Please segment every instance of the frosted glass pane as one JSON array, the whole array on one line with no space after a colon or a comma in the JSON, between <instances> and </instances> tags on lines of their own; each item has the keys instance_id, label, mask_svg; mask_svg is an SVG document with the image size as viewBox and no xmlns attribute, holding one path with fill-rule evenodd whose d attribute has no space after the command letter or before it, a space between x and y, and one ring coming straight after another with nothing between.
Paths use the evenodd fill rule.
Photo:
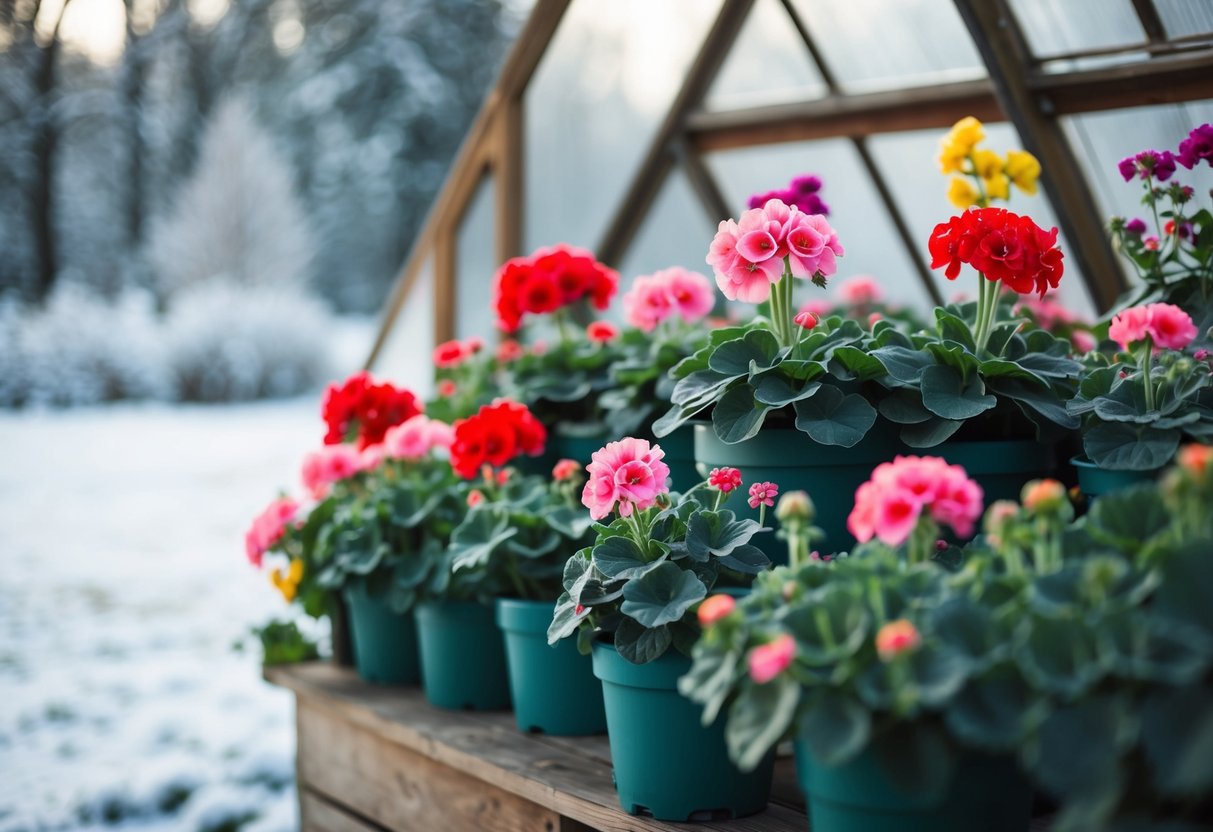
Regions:
<instances>
[{"instance_id":1,"label":"frosted glass pane","mask_svg":"<svg viewBox=\"0 0 1213 832\"><path fill-rule=\"evenodd\" d=\"M847 254L840 260L835 282L850 275L867 274L878 279L891 302L923 308L927 307L929 299L852 144L844 139L802 142L726 151L707 156L708 164L717 176L726 198L739 214L750 194L785 186L796 174L817 173L824 181L822 196L831 209L829 220L838 233ZM822 296L821 290L807 284L799 290L798 300Z\"/></svg>"},{"instance_id":2,"label":"frosted glass pane","mask_svg":"<svg viewBox=\"0 0 1213 832\"><path fill-rule=\"evenodd\" d=\"M1143 191L1140 182L1125 183L1117 168L1118 161L1145 149L1176 150L1179 142L1187 136L1192 127L1205 123L1213 123L1213 100L1173 105L1160 105L1064 117L1061 121L1078 157L1093 191L1102 216L1146 217L1141 201ZM1213 184L1213 172L1208 165L1199 165L1192 172L1178 167L1176 177L1195 188L1198 195L1207 195ZM1124 263L1126 274L1132 276L1132 267Z\"/></svg>"},{"instance_id":3,"label":"frosted glass pane","mask_svg":"<svg viewBox=\"0 0 1213 832\"><path fill-rule=\"evenodd\" d=\"M595 248L680 85L720 6L719 0L575 0L568 9L525 94L525 248L562 242Z\"/></svg>"},{"instance_id":4,"label":"frosted glass pane","mask_svg":"<svg viewBox=\"0 0 1213 832\"><path fill-rule=\"evenodd\" d=\"M937 162L939 140L944 130L928 130L874 136L869 141L869 148L916 243L916 250L925 262L929 263L928 240L935 225L950 218L957 211L945 197L949 178L939 173ZM1089 320L1094 314L1094 308L1080 272L1071 257L1066 263L1066 270L1058 291L1058 299L1074 312ZM1041 227L1049 228L1057 224L1056 215L1041 188L1033 197L1013 191L1011 201L997 203L1018 213L1030 215ZM972 300L977 294L976 273L966 268L955 281L948 281L941 270L932 272L932 277L946 302L960 294ZM983 146L1004 153L1008 150L1022 148L1023 143L1010 124L986 124L987 139ZM1059 242L1064 253L1070 251L1063 236Z\"/></svg>"},{"instance_id":5,"label":"frosted glass pane","mask_svg":"<svg viewBox=\"0 0 1213 832\"><path fill-rule=\"evenodd\" d=\"M848 91L857 92L985 77L985 67L953 2L945 0L793 0L793 4L838 83Z\"/></svg>"},{"instance_id":6,"label":"frosted glass pane","mask_svg":"<svg viewBox=\"0 0 1213 832\"><path fill-rule=\"evenodd\" d=\"M489 338L494 334L494 318L488 299L491 294L491 281L497 266L494 241L494 216L495 184L490 176L481 181L459 225L456 243L456 335L462 338L474 335Z\"/></svg>"},{"instance_id":7,"label":"frosted glass pane","mask_svg":"<svg viewBox=\"0 0 1213 832\"><path fill-rule=\"evenodd\" d=\"M1213 4L1206 0L1154 0L1154 4L1164 25L1168 37L1176 38L1213 32Z\"/></svg>"},{"instance_id":8,"label":"frosted glass pane","mask_svg":"<svg viewBox=\"0 0 1213 832\"><path fill-rule=\"evenodd\" d=\"M422 267L390 330L371 370L377 375L408 387L425 399L433 393L433 373L431 357L435 339L434 322L434 277L432 263L427 261Z\"/></svg>"},{"instance_id":9,"label":"frosted glass pane","mask_svg":"<svg viewBox=\"0 0 1213 832\"><path fill-rule=\"evenodd\" d=\"M1079 50L1138 44L1147 39L1129 0L1067 0L1063 4L1053 0L1011 0L1011 5L1033 53L1041 57Z\"/></svg>"},{"instance_id":10,"label":"frosted glass pane","mask_svg":"<svg viewBox=\"0 0 1213 832\"><path fill-rule=\"evenodd\" d=\"M705 261L709 245L715 232L715 224L709 221L702 204L681 171L676 168L668 177L649 214L622 260L621 277L624 286L629 286L633 277L673 266L680 266L706 274L711 274Z\"/></svg>"},{"instance_id":11,"label":"frosted glass pane","mask_svg":"<svg viewBox=\"0 0 1213 832\"><path fill-rule=\"evenodd\" d=\"M743 23L734 43L706 95L704 105L706 109L717 111L820 98L827 92L827 87L787 12L777 0L758 0Z\"/></svg>"}]
</instances>

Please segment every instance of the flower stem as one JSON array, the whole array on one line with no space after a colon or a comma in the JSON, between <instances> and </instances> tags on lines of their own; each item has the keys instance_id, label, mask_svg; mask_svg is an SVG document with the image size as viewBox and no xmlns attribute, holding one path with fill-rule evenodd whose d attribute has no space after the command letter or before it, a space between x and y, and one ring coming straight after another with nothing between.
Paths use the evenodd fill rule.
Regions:
<instances>
[{"instance_id":1,"label":"flower stem","mask_svg":"<svg viewBox=\"0 0 1213 832\"><path fill-rule=\"evenodd\" d=\"M1148 411L1152 412L1156 409L1154 383L1152 377L1152 366L1153 346L1152 337L1147 336L1142 346L1142 354L1140 358L1140 364L1144 382L1146 406Z\"/></svg>"},{"instance_id":2,"label":"flower stem","mask_svg":"<svg viewBox=\"0 0 1213 832\"><path fill-rule=\"evenodd\" d=\"M977 353L980 354L986 350L997 307L997 289L992 281L988 280L983 274L979 273L979 292L975 323L974 339Z\"/></svg>"}]
</instances>

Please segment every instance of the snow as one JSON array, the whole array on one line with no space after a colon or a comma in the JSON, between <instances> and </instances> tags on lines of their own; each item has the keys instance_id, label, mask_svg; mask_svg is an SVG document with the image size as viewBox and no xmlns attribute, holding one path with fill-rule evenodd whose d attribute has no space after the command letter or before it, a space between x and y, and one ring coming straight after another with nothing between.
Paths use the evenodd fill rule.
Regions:
<instances>
[{"instance_id":1,"label":"snow","mask_svg":"<svg viewBox=\"0 0 1213 832\"><path fill-rule=\"evenodd\" d=\"M318 395L281 402L221 407L130 404L66 411L0 413L0 773L0 832L112 829L280 832L297 828L293 775L293 709L290 695L261 681L259 646L252 640L242 653L232 648L253 626L285 611L281 599L243 557L242 535L251 517L283 487L292 487L301 456L321 441Z\"/></svg>"}]
</instances>

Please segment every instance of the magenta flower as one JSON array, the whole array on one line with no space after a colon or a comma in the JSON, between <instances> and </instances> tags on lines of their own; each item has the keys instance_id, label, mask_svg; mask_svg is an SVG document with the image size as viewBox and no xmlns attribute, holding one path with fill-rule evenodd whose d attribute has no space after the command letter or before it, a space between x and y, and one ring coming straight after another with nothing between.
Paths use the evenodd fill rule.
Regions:
<instances>
[{"instance_id":1,"label":"magenta flower","mask_svg":"<svg viewBox=\"0 0 1213 832\"><path fill-rule=\"evenodd\" d=\"M708 477L708 483L710 487L718 490L726 494L738 488L742 485L742 477L741 473L738 469L726 467L724 468L713 468Z\"/></svg>"},{"instance_id":2,"label":"magenta flower","mask_svg":"<svg viewBox=\"0 0 1213 832\"><path fill-rule=\"evenodd\" d=\"M621 440L609 443L594 453L586 471L589 476L582 493L582 502L590 511L591 517L596 520L604 518L614 510L617 503L620 515L626 517L635 509L644 510L654 505L660 495L667 493L668 466L663 462L664 452L660 447L642 439L628 437Z\"/></svg>"},{"instance_id":3,"label":"magenta flower","mask_svg":"<svg viewBox=\"0 0 1213 832\"><path fill-rule=\"evenodd\" d=\"M1169 151L1146 150L1140 152L1134 156L1123 159L1118 163L1119 171L1126 182L1132 180L1136 174L1145 182L1153 178L1160 182L1166 181L1173 175L1176 169L1176 161L1174 155Z\"/></svg>"},{"instance_id":4,"label":"magenta flower","mask_svg":"<svg viewBox=\"0 0 1213 832\"><path fill-rule=\"evenodd\" d=\"M297 515L299 504L293 498L283 497L272 502L255 518L245 537L246 554L250 563L257 568L261 567L264 553L274 546L283 536L289 523Z\"/></svg>"},{"instance_id":5,"label":"magenta flower","mask_svg":"<svg viewBox=\"0 0 1213 832\"><path fill-rule=\"evenodd\" d=\"M1127 233L1138 235L1144 234L1147 229L1145 222L1139 218L1133 218L1125 223L1124 228Z\"/></svg>"},{"instance_id":6,"label":"magenta flower","mask_svg":"<svg viewBox=\"0 0 1213 832\"><path fill-rule=\"evenodd\" d=\"M1187 138L1180 142L1176 161L1188 169L1192 169L1201 159L1213 166L1213 124L1204 124L1193 129Z\"/></svg>"},{"instance_id":7,"label":"magenta flower","mask_svg":"<svg viewBox=\"0 0 1213 832\"><path fill-rule=\"evenodd\" d=\"M750 653L748 659L749 676L756 684L766 684L774 679L791 665L796 653L796 645L794 640L789 634L783 634L770 643L756 647Z\"/></svg>"},{"instance_id":8,"label":"magenta flower","mask_svg":"<svg viewBox=\"0 0 1213 832\"><path fill-rule=\"evenodd\" d=\"M760 483L754 483L749 490L749 497L748 502L751 508L757 508L761 505L773 507L775 498L779 492L777 485L770 482L762 482Z\"/></svg>"}]
</instances>

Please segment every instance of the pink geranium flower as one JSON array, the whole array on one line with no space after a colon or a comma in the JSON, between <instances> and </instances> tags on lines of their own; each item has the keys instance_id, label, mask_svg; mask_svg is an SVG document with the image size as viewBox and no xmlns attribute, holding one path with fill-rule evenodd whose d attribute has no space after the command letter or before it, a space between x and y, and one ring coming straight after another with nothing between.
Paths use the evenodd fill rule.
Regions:
<instances>
[{"instance_id":1,"label":"pink geranium flower","mask_svg":"<svg viewBox=\"0 0 1213 832\"><path fill-rule=\"evenodd\" d=\"M774 505L774 499L778 494L778 486L770 482L761 482L752 484L749 490L749 497L748 502L751 508L758 508L761 504L772 508Z\"/></svg>"},{"instance_id":2,"label":"pink geranium flower","mask_svg":"<svg viewBox=\"0 0 1213 832\"><path fill-rule=\"evenodd\" d=\"M831 312L833 308L832 304L827 300L819 298L815 298L807 301L799 307L799 313L809 313L815 316L819 319L828 316Z\"/></svg>"},{"instance_id":3,"label":"pink geranium flower","mask_svg":"<svg viewBox=\"0 0 1213 832\"><path fill-rule=\"evenodd\" d=\"M837 269L836 258L845 253L836 233L823 215L796 213L788 221L786 235L791 271L794 276L812 279L833 275Z\"/></svg>"},{"instance_id":4,"label":"pink geranium flower","mask_svg":"<svg viewBox=\"0 0 1213 832\"><path fill-rule=\"evenodd\" d=\"M581 472L582 468L581 464L575 460L566 458L558 461L554 467L552 472L553 478L557 481L565 481L571 479Z\"/></svg>"},{"instance_id":5,"label":"pink geranium flower","mask_svg":"<svg viewBox=\"0 0 1213 832\"><path fill-rule=\"evenodd\" d=\"M1149 329L1150 315L1148 306L1141 306L1128 308L1114 317L1109 327L1109 337L1121 345L1123 349L1129 349L1130 345L1145 340L1149 335Z\"/></svg>"},{"instance_id":6,"label":"pink geranium flower","mask_svg":"<svg viewBox=\"0 0 1213 832\"><path fill-rule=\"evenodd\" d=\"M883 292L878 282L872 277L864 275L850 277L838 284L837 295L844 303L855 305L866 305L883 301Z\"/></svg>"},{"instance_id":7,"label":"pink geranium flower","mask_svg":"<svg viewBox=\"0 0 1213 832\"><path fill-rule=\"evenodd\" d=\"M675 267L656 273L664 282L666 290L672 302L674 310L686 323L693 323L702 319L712 311L715 303L715 296L711 281L705 275L679 267Z\"/></svg>"},{"instance_id":8,"label":"pink geranium flower","mask_svg":"<svg viewBox=\"0 0 1213 832\"><path fill-rule=\"evenodd\" d=\"M898 456L890 463L883 463L874 469L871 479L857 489L854 507L848 519L848 529L859 542L866 542L874 537L891 546L898 546L905 542L925 512L937 523L948 525L959 535L966 537L972 534L982 509L982 490L960 466L950 465L943 459L932 457Z\"/></svg>"},{"instance_id":9,"label":"pink geranium flower","mask_svg":"<svg viewBox=\"0 0 1213 832\"><path fill-rule=\"evenodd\" d=\"M245 536L246 554L250 563L259 569L262 564L264 554L282 538L288 525L298 512L299 503L290 497L283 497L272 502L259 514L255 517L251 526Z\"/></svg>"},{"instance_id":10,"label":"pink geranium flower","mask_svg":"<svg viewBox=\"0 0 1213 832\"><path fill-rule=\"evenodd\" d=\"M449 426L420 414L387 431L384 440L384 447L388 456L409 461L417 461L427 456L435 445L435 440L449 433ZM446 438L446 447L451 443Z\"/></svg>"},{"instance_id":11,"label":"pink geranium flower","mask_svg":"<svg viewBox=\"0 0 1213 832\"><path fill-rule=\"evenodd\" d=\"M593 343L602 344L606 344L618 338L619 332L615 325L605 321L593 321L586 327L586 335L588 340Z\"/></svg>"},{"instance_id":12,"label":"pink geranium flower","mask_svg":"<svg viewBox=\"0 0 1213 832\"><path fill-rule=\"evenodd\" d=\"M791 210L779 200L771 200L764 207L751 209L743 213L739 221L725 220L719 224L717 233L710 246L707 261L713 268L718 287L729 300L738 300L749 303L760 303L768 300L771 285L779 281L783 271L783 259L787 254L784 227Z\"/></svg>"},{"instance_id":13,"label":"pink geranium flower","mask_svg":"<svg viewBox=\"0 0 1213 832\"><path fill-rule=\"evenodd\" d=\"M628 437L621 440L609 443L594 453L586 471L589 476L582 493L582 501L596 521L612 513L617 503L620 516L629 516L633 510L644 510L654 505L660 495L669 492L666 483L670 473L668 466L663 462L664 450L642 439Z\"/></svg>"},{"instance_id":14,"label":"pink geranium flower","mask_svg":"<svg viewBox=\"0 0 1213 832\"><path fill-rule=\"evenodd\" d=\"M735 468L725 467L723 468L714 468L709 474L708 481L709 487L714 488L724 493L728 493L742 486L742 476L740 470Z\"/></svg>"},{"instance_id":15,"label":"pink geranium flower","mask_svg":"<svg viewBox=\"0 0 1213 832\"><path fill-rule=\"evenodd\" d=\"M669 317L673 311L671 299L656 275L636 277L631 288L622 297L625 313L625 319L628 324L649 333Z\"/></svg>"},{"instance_id":16,"label":"pink geranium flower","mask_svg":"<svg viewBox=\"0 0 1213 832\"><path fill-rule=\"evenodd\" d=\"M310 495L316 499L323 499L327 494L332 484L353 476L361 470L361 459L358 450L351 445L340 444L325 446L319 450L308 454L304 460L301 473L302 482Z\"/></svg>"},{"instance_id":17,"label":"pink geranium flower","mask_svg":"<svg viewBox=\"0 0 1213 832\"><path fill-rule=\"evenodd\" d=\"M1197 330L1189 315L1177 306L1163 302L1128 308L1114 317L1109 327L1109 336L1127 350L1135 343L1151 338L1155 349L1183 350L1196 338Z\"/></svg>"},{"instance_id":18,"label":"pink geranium flower","mask_svg":"<svg viewBox=\"0 0 1213 832\"><path fill-rule=\"evenodd\" d=\"M749 674L752 680L759 684L766 684L774 679L791 665L796 653L796 645L794 640L789 634L783 634L771 642L754 648L750 653L748 659Z\"/></svg>"}]
</instances>

